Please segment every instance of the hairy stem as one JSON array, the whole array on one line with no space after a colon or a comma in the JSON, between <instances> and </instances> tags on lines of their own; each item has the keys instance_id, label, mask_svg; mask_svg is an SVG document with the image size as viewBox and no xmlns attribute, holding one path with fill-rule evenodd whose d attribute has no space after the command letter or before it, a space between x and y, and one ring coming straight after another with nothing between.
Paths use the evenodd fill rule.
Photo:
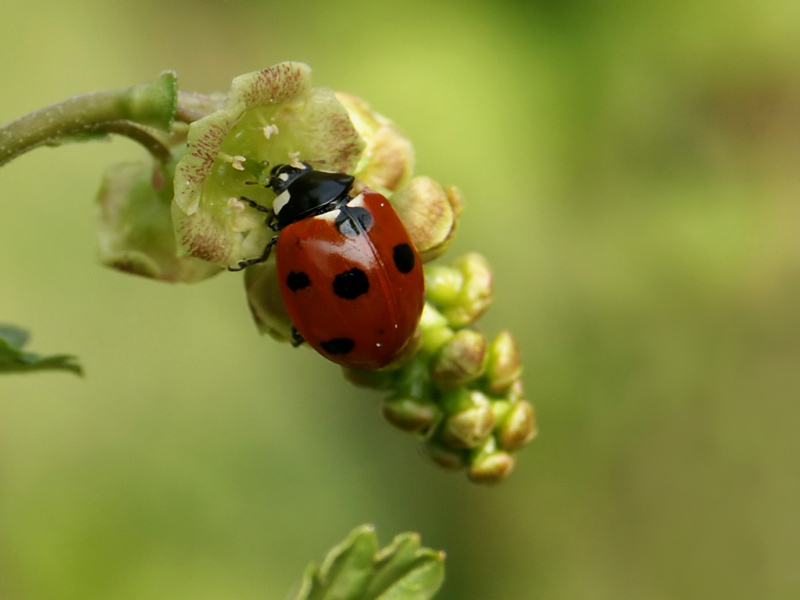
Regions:
<instances>
[{"instance_id":1,"label":"hairy stem","mask_svg":"<svg viewBox=\"0 0 800 600\"><path fill-rule=\"evenodd\" d=\"M168 131L175 116L177 100L177 79L174 72L165 72L154 81L125 88L77 96L29 114L0 127L0 165L40 145L57 142L61 137L86 132L104 132L119 128L119 122L124 121Z\"/></svg>"}]
</instances>

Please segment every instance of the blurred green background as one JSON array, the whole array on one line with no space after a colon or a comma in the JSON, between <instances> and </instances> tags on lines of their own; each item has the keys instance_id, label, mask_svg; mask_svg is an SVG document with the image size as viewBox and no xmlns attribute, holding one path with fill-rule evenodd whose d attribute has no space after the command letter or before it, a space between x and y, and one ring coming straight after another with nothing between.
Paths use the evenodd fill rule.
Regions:
<instances>
[{"instance_id":1,"label":"blurred green background","mask_svg":"<svg viewBox=\"0 0 800 600\"><path fill-rule=\"evenodd\" d=\"M169 286L111 272L96 265L93 198L106 164L143 157L143 151L126 140L35 151L0 169L0 320L31 328L34 351L77 353L88 372L84 380L62 373L0 379L0 600L285 598L305 567L360 523L374 523L384 544L400 531L419 530L426 545L447 550L447 578L441 600L800 598L800 479L797 473L800 377L800 3L786 0L456 2L233 2L4 0L0 28L0 122L72 95L145 81L167 68L178 70L182 90L225 91L234 76L289 59L310 63L316 83L359 95L402 127L417 146L417 172L460 187L468 204L449 258L476 249L494 264L497 297L481 324L489 335L508 327L519 337L526 367L526 391L537 408L541 434L519 457L516 473L501 487L484 489L426 463L413 439L381 422L378 395L347 385L337 369L307 350L294 350L257 335L246 308L241 275L223 275L197 286Z\"/></svg>"}]
</instances>

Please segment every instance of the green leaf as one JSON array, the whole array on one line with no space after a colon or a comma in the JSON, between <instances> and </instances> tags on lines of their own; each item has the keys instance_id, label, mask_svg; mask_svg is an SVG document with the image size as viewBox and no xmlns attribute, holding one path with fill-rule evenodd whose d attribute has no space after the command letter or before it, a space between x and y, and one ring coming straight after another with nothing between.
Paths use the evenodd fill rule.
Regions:
<instances>
[{"instance_id":1,"label":"green leaf","mask_svg":"<svg viewBox=\"0 0 800 600\"><path fill-rule=\"evenodd\" d=\"M79 375L83 374L82 368L75 360L73 356L65 355L41 356L37 354L23 351L22 349L29 337L27 332L14 326L0 325L0 374L7 373L20 373L41 370L68 370Z\"/></svg>"},{"instance_id":2,"label":"green leaf","mask_svg":"<svg viewBox=\"0 0 800 600\"><path fill-rule=\"evenodd\" d=\"M442 584L444 577L443 552L420 547L420 536L415 533L405 533L397 536L390 545L377 554L373 570L373 575L365 595L365 599L373 600L403 600L407 599L424 600L432 597Z\"/></svg>"},{"instance_id":3,"label":"green leaf","mask_svg":"<svg viewBox=\"0 0 800 600\"><path fill-rule=\"evenodd\" d=\"M420 547L419 535L412 533L405 533L396 537L391 544L378 552L376 536L372 525L365 525L353 530L346 540L331 550L319 568L312 564L307 568L300 589L292 600L429 600L439 590L444 578L443 553Z\"/></svg>"}]
</instances>

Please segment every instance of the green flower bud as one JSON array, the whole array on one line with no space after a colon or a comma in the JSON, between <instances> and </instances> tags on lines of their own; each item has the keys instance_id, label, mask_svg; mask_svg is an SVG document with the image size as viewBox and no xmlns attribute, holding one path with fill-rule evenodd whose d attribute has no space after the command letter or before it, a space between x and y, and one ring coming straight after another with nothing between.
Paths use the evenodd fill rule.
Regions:
<instances>
[{"instance_id":1,"label":"green flower bud","mask_svg":"<svg viewBox=\"0 0 800 600\"><path fill-rule=\"evenodd\" d=\"M472 461L468 470L467 474L471 481L478 483L491 484L500 483L510 475L513 470L515 460L513 456L507 452L498 450L490 451L483 450ZM492 444L487 444L488 448Z\"/></svg>"},{"instance_id":2,"label":"green flower bud","mask_svg":"<svg viewBox=\"0 0 800 600\"><path fill-rule=\"evenodd\" d=\"M471 324L489 308L493 299L493 285L492 274L487 261L478 253L470 253L455 261L452 267L433 266L426 269L426 293L429 300L434 303L452 327L461 327Z\"/></svg>"},{"instance_id":3,"label":"green flower bud","mask_svg":"<svg viewBox=\"0 0 800 600\"><path fill-rule=\"evenodd\" d=\"M456 388L446 389L440 389L438 401L447 415L454 414L472 408L476 405L476 400L479 405L488 404L488 398L484 395L477 391L475 401L471 396L471 390L465 387L461 386Z\"/></svg>"},{"instance_id":4,"label":"green flower bud","mask_svg":"<svg viewBox=\"0 0 800 600\"><path fill-rule=\"evenodd\" d=\"M366 186L388 196L407 182L413 173L414 163L414 151L410 140L387 118L373 111L368 103L355 96L337 91L335 96L347 111L354 126L361 137L365 140L366 144L361 160L353 173L358 180Z\"/></svg>"},{"instance_id":5,"label":"green flower bud","mask_svg":"<svg viewBox=\"0 0 800 600\"><path fill-rule=\"evenodd\" d=\"M463 452L444 446L438 441L432 439L423 443L422 448L423 453L427 456L439 466L451 470L459 470L467 465L467 457Z\"/></svg>"},{"instance_id":6,"label":"green flower bud","mask_svg":"<svg viewBox=\"0 0 800 600\"><path fill-rule=\"evenodd\" d=\"M431 304L425 303L418 330L421 334L421 348L427 355L434 355L455 335L448 325L446 318L431 305Z\"/></svg>"},{"instance_id":7,"label":"green flower bud","mask_svg":"<svg viewBox=\"0 0 800 600\"><path fill-rule=\"evenodd\" d=\"M505 398L512 402L520 401L524 400L524 392L523 385L521 379L516 379L512 384L505 392Z\"/></svg>"},{"instance_id":8,"label":"green flower bud","mask_svg":"<svg viewBox=\"0 0 800 600\"><path fill-rule=\"evenodd\" d=\"M171 174L164 171L170 166L138 162L112 165L104 175L97 198L98 230L100 261L106 266L128 273L169 282L193 282L205 279L220 272L220 267L195 258L185 256L179 257L170 215L170 205L172 198L172 189L168 182Z\"/></svg>"},{"instance_id":9,"label":"green flower bud","mask_svg":"<svg viewBox=\"0 0 800 600\"><path fill-rule=\"evenodd\" d=\"M520 379L522 372L521 359L516 339L509 331L503 331L492 342L489 347L486 373L487 389L491 394L500 395L507 391L515 381Z\"/></svg>"},{"instance_id":10,"label":"green flower bud","mask_svg":"<svg viewBox=\"0 0 800 600\"><path fill-rule=\"evenodd\" d=\"M393 425L403 430L424 435L433 428L436 423L441 419L441 411L435 403L401 395L395 395L384 402L382 406L382 412L385 419Z\"/></svg>"},{"instance_id":11,"label":"green flower bud","mask_svg":"<svg viewBox=\"0 0 800 600\"><path fill-rule=\"evenodd\" d=\"M387 390L394 389L396 380L396 372L384 370L365 370L346 367L342 367L342 372L346 380L357 386L381 390Z\"/></svg>"},{"instance_id":12,"label":"green flower bud","mask_svg":"<svg viewBox=\"0 0 800 600\"><path fill-rule=\"evenodd\" d=\"M443 254L449 246L455 232L458 218L463 210L463 201L456 187L443 188L430 177L416 177L392 197L392 204L405 224L411 238L423 261L427 262Z\"/></svg>"},{"instance_id":13,"label":"green flower bud","mask_svg":"<svg viewBox=\"0 0 800 600\"><path fill-rule=\"evenodd\" d=\"M520 401L512 404L500 425L497 434L499 445L505 449L511 451L519 449L531 441L537 435L537 430L533 406L528 401Z\"/></svg>"},{"instance_id":14,"label":"green flower bud","mask_svg":"<svg viewBox=\"0 0 800 600\"><path fill-rule=\"evenodd\" d=\"M495 426L495 420L490 401L485 395L473 389L469 394L470 407L450 415L446 420L442 430L442 438L446 444L455 449L462 449L475 448L482 444L491 433Z\"/></svg>"},{"instance_id":15,"label":"green flower bud","mask_svg":"<svg viewBox=\"0 0 800 600\"><path fill-rule=\"evenodd\" d=\"M184 253L215 263L221 267L236 267L239 262L259 255L273 233L266 226L262 215L244 205L238 198L246 195L262 205L269 205L274 194L270 190L247 183L265 183L266 165L296 163L300 160L320 161L328 171L353 172L360 158L364 144L344 108L328 88L311 88L309 66L299 63L282 63L265 70L237 77L222 107L191 124L186 153L176 167L172 213L176 236Z\"/></svg>"},{"instance_id":16,"label":"green flower bud","mask_svg":"<svg viewBox=\"0 0 800 600\"><path fill-rule=\"evenodd\" d=\"M486 365L487 341L483 335L473 330L465 329L455 333L440 350L433 364L431 373L434 380L439 384L446 387L453 387L463 385L480 377L483 373Z\"/></svg>"}]
</instances>

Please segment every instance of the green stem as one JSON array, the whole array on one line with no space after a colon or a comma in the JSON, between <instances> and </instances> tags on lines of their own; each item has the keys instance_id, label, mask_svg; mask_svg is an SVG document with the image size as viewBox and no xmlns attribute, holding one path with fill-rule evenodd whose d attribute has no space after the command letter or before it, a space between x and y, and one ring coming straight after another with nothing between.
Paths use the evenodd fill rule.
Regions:
<instances>
[{"instance_id":1,"label":"green stem","mask_svg":"<svg viewBox=\"0 0 800 600\"><path fill-rule=\"evenodd\" d=\"M61 137L84 132L106 132L106 127L119 130L119 120L169 131L175 116L177 101L177 78L174 72L163 72L155 81L116 90L103 91L74 97L57 104L36 111L0 127L0 165L32 149L45 144L57 142Z\"/></svg>"},{"instance_id":2,"label":"green stem","mask_svg":"<svg viewBox=\"0 0 800 600\"><path fill-rule=\"evenodd\" d=\"M129 121L110 121L105 123L98 129L91 131L101 133L107 133L125 136L141 145L150 152L154 159L164 164L172 158L172 154L168 146L163 143L158 137L149 131Z\"/></svg>"}]
</instances>

